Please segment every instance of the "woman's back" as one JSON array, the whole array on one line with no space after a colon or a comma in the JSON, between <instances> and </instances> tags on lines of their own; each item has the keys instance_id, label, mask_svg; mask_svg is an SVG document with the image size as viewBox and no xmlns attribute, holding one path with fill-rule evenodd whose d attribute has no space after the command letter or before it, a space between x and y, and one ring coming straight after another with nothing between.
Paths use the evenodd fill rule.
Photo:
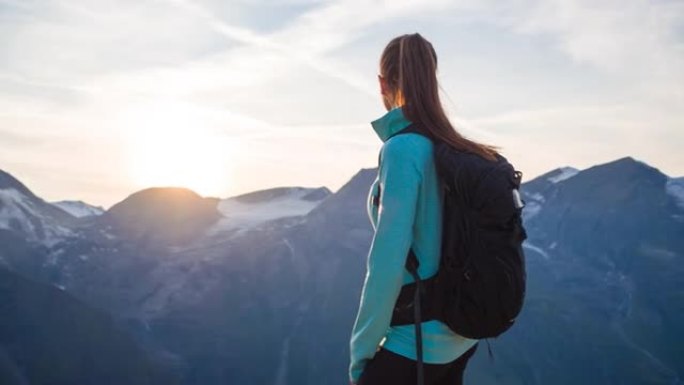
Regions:
<instances>
[{"instance_id":1,"label":"woman's back","mask_svg":"<svg viewBox=\"0 0 684 385\"><path fill-rule=\"evenodd\" d=\"M371 186L367 202L368 213L375 231L368 257L367 271L357 316L350 341L351 361L349 376L353 384L364 378L362 385L385 384L390 379L402 379L391 383L411 383L417 377L404 375L423 366L416 364L416 332L413 325L390 327L394 306L403 285L413 282L413 277L405 268L409 251L413 250L419 261L418 273L423 280L437 274L440 259L442 228L442 200L433 154L433 139L459 150L470 152L488 159L495 159L495 147L477 143L465 138L453 128L441 105L437 77L437 56L431 44L417 33L396 37L390 41L381 55L378 79L383 103L388 111L383 117L372 122L373 129L383 142L378 176ZM476 348L477 340L466 339L456 334L440 321L435 320L422 323L423 359L426 365L425 377L443 376L445 383L452 385L460 384L465 364ZM427 136L416 133L395 134L415 122ZM364 370L372 360L373 366L372 375ZM381 361L377 360L376 351L381 351Z\"/></svg>"},{"instance_id":2,"label":"woman's back","mask_svg":"<svg viewBox=\"0 0 684 385\"><path fill-rule=\"evenodd\" d=\"M376 234L368 257L369 265L360 307L352 335L351 351L352 361L350 372L352 379L358 378L365 361L373 357L377 347L384 337L383 348L410 359L416 360L416 339L414 325L389 327L394 305L402 285L413 282L413 278L404 267L409 248L413 249L419 261L418 274L424 279L433 276L438 271L441 245L442 201L433 156L433 145L430 139L420 134L410 133L392 136L411 123L404 117L401 108L396 108L372 123L373 128L384 143L381 150L378 176L372 184L367 198L367 211ZM434 320L422 323L423 331L424 361L428 363L447 363L457 358L477 342L455 334L442 322ZM375 204L378 194L380 205Z\"/></svg>"}]
</instances>

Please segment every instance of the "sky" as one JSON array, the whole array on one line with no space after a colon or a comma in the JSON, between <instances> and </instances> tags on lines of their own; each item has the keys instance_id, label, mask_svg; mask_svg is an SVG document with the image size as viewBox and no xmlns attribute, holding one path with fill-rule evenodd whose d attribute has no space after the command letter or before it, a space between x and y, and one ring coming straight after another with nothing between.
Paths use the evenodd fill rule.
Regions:
<instances>
[{"instance_id":1,"label":"sky","mask_svg":"<svg viewBox=\"0 0 684 385\"><path fill-rule=\"evenodd\" d=\"M138 190L154 186L184 186L204 196L224 197L277 186L327 187L335 192L360 169L375 167L381 142L368 123L385 114L377 86L378 61L384 46L396 35L418 32L433 43L438 55L442 102L457 129L471 139L501 147L501 151L523 174L523 182L562 165L582 169L630 155L674 177L684 174L684 1L601 0L489 1L485 0L413 1L281 0L0 0L0 169L10 172L46 201L80 200L107 208Z\"/></svg>"}]
</instances>

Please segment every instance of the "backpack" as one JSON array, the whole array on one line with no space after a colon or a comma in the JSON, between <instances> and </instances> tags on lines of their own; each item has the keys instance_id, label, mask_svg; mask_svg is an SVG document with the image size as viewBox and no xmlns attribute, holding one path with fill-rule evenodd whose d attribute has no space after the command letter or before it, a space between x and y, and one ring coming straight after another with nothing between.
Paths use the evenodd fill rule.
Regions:
<instances>
[{"instance_id":1,"label":"backpack","mask_svg":"<svg viewBox=\"0 0 684 385\"><path fill-rule=\"evenodd\" d=\"M476 154L456 150L449 145L432 138L414 123L395 134L417 133L432 139L434 146L434 160L443 196L443 227L440 262L437 274L427 280L417 276L418 260L412 249L408 253L406 267L416 281L403 286L395 305L391 326L415 324L419 379L422 375L422 345L421 322L435 319L444 322L454 333L473 339L497 337L511 327L522 308L526 286L525 258L521 244L527 237L522 221L522 209L525 205L519 194L522 172L515 170L505 157L497 155L497 162L487 160ZM379 194L373 199L379 203Z\"/></svg>"}]
</instances>

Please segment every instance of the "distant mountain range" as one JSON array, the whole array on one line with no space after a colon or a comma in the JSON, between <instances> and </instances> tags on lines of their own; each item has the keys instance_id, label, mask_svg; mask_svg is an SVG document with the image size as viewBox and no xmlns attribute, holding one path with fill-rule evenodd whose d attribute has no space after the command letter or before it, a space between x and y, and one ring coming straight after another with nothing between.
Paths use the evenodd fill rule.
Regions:
<instances>
[{"instance_id":1,"label":"distant mountain range","mask_svg":"<svg viewBox=\"0 0 684 385\"><path fill-rule=\"evenodd\" d=\"M130 354L157 378L195 385L246 383L258 385L347 384L348 339L360 294L372 232L365 209L366 197L378 169L362 169L334 194L326 188L281 187L224 199L204 198L187 189L154 188L137 192L105 211L82 202L45 202L12 176L0 170L0 265L4 266L2 281L14 280L23 284L0 287L0 304L10 297L18 301L15 307L4 307L0 323L0 374L39 383L35 367L25 362L57 358L58 350L41 348L52 340L44 336L60 307L43 306L28 294L34 291L76 304L69 317L113 338L93 337L90 341L106 351L125 341ZM582 170L563 166L522 184L524 218L529 237L525 244L528 268L528 296L519 321L511 331L492 342L495 358L492 364L480 348L466 374L468 384L682 384L684 368L684 270L684 178L671 178L642 162L628 157ZM90 347L81 341L73 346L72 371L65 371L62 378L79 378L78 384L103 383L94 363L83 358ZM34 348L16 350L19 339L32 338ZM83 337L60 331L66 340L82 341ZM137 373L123 360L119 372ZM32 318L26 329L16 330L26 317ZM40 308L40 314L18 309L27 309Z\"/></svg>"}]
</instances>

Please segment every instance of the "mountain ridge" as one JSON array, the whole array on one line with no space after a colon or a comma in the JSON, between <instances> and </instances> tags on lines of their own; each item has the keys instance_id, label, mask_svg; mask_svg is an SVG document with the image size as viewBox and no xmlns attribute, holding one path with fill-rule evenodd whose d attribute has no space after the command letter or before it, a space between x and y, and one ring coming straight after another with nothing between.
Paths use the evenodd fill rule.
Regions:
<instances>
[{"instance_id":1,"label":"mountain ridge","mask_svg":"<svg viewBox=\"0 0 684 385\"><path fill-rule=\"evenodd\" d=\"M368 190L377 174L377 168L360 169L336 192L314 201L303 200L306 190L279 190L293 193L251 203L202 197L189 192L179 206L207 205L226 219L232 216L243 231L220 232L207 238L205 227L172 221L152 215L154 226L145 227L142 238L134 214L152 212L146 205L159 205L163 197L151 194L148 201L128 201L131 214L118 231L96 216L70 238L48 248L23 241L21 232L0 230L0 253L6 265L58 286L81 300L124 318L129 328L150 350L166 352L182 363L185 384L217 385L224 383L345 385L348 338L364 278L367 254L373 234L366 212ZM493 367L480 352L466 373L466 382L492 384L649 383L675 384L682 376L684 350L671 342L684 339L681 289L684 221L665 183L678 181L627 157L583 170L560 167L523 184L520 190L527 203L524 221L529 236L524 245L528 269L528 296L518 323L495 343L498 364ZM190 234L182 243L158 240L171 230ZM536 215L529 215L534 204L538 204ZM259 361L259 371L249 364ZM245 225L244 219L259 225Z\"/></svg>"},{"instance_id":2,"label":"mountain ridge","mask_svg":"<svg viewBox=\"0 0 684 385\"><path fill-rule=\"evenodd\" d=\"M83 201L79 200L61 200L63 201L51 202L51 203L75 217L80 218L99 215L103 214L105 211L104 207L91 205Z\"/></svg>"}]
</instances>

